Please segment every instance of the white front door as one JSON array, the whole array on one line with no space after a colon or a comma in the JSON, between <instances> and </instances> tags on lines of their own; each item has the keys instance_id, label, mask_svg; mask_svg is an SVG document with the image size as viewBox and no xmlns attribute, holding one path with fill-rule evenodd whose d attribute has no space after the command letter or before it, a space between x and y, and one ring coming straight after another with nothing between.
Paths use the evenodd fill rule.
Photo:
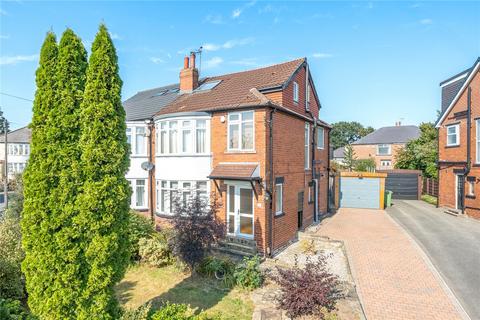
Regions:
<instances>
[{"instance_id":1,"label":"white front door","mask_svg":"<svg viewBox=\"0 0 480 320\"><path fill-rule=\"evenodd\" d=\"M227 184L227 231L229 235L245 237L246 238L253 238L254 234L254 219L253 215L254 201L253 189L249 183L239 182Z\"/></svg>"}]
</instances>

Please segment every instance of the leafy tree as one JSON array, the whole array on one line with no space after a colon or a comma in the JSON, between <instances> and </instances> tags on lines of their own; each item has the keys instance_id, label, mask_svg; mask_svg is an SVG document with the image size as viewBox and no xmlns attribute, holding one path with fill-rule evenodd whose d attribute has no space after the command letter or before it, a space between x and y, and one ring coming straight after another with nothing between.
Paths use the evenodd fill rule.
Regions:
<instances>
[{"instance_id":1,"label":"leafy tree","mask_svg":"<svg viewBox=\"0 0 480 320\"><path fill-rule=\"evenodd\" d=\"M183 262L188 265L192 273L195 268L204 258L207 252L220 238L224 236L225 228L223 224L217 219L216 214L219 205L214 201L210 205L197 195L190 200L185 202L178 198L174 199L174 210L173 227L175 231L172 244L173 250L177 257Z\"/></svg>"},{"instance_id":2,"label":"leafy tree","mask_svg":"<svg viewBox=\"0 0 480 320\"><path fill-rule=\"evenodd\" d=\"M67 319L76 318L76 311L80 301L80 293L83 285L84 269L82 256L84 232L76 219L78 214L75 204L80 186L79 168L80 152L78 145L80 133L80 105L82 100L86 75L87 55L82 43L72 30L68 29L63 34L57 51L54 34L49 33L42 47L40 63L36 76L37 90L33 109L34 113L31 127L33 132L32 143L32 154L25 175L25 207L22 222L23 240L26 256L23 266L27 282L29 305L33 313L43 319Z\"/></svg>"},{"instance_id":3,"label":"leafy tree","mask_svg":"<svg viewBox=\"0 0 480 320\"><path fill-rule=\"evenodd\" d=\"M331 144L334 149L345 146L354 142L374 131L373 127L365 127L361 124L355 121L351 122L341 121L333 124L332 125L333 128L330 134Z\"/></svg>"},{"instance_id":4,"label":"leafy tree","mask_svg":"<svg viewBox=\"0 0 480 320\"><path fill-rule=\"evenodd\" d=\"M359 159L355 161L355 171L364 172L371 172L375 171L376 165L375 161L373 158L370 158L366 159Z\"/></svg>"},{"instance_id":5,"label":"leafy tree","mask_svg":"<svg viewBox=\"0 0 480 320\"><path fill-rule=\"evenodd\" d=\"M125 113L121 101L121 92L122 82L119 75L118 58L107 28L102 23L93 43L87 73L87 78L80 117L81 129L80 148L82 152L81 162L83 189L77 203L81 212L76 220L81 229L85 263L85 281L81 298L81 306L76 315L81 319L109 319L118 318L119 306L114 294L114 285L122 279L130 258L128 236L130 187L125 177L129 167L129 147L127 143Z\"/></svg>"},{"instance_id":6,"label":"leafy tree","mask_svg":"<svg viewBox=\"0 0 480 320\"><path fill-rule=\"evenodd\" d=\"M400 169L408 169L421 170L426 177L437 178L437 172L436 163L438 151L437 150L437 133L433 123L422 123L420 126L420 137L414 140L409 141L404 148L398 151L396 158L395 168Z\"/></svg>"},{"instance_id":7,"label":"leafy tree","mask_svg":"<svg viewBox=\"0 0 480 320\"><path fill-rule=\"evenodd\" d=\"M357 158L352 146L350 144L346 146L345 147L344 156L343 167L344 167L350 171L353 171L354 167L355 169L355 164L357 160Z\"/></svg>"}]
</instances>

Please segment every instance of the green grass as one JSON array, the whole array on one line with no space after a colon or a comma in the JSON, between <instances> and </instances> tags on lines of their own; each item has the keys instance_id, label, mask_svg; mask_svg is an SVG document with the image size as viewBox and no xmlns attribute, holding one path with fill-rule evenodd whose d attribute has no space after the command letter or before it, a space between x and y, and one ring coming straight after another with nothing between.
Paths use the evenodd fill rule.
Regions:
<instances>
[{"instance_id":1,"label":"green grass","mask_svg":"<svg viewBox=\"0 0 480 320\"><path fill-rule=\"evenodd\" d=\"M249 296L249 292L235 288L233 289L227 288L220 282L216 280L204 278L200 276L182 272L177 266L169 266L161 268L154 268L142 265L137 265L130 268L124 278L116 287L116 294L122 306L129 309L138 307L147 302L151 302L153 310L160 308L163 302L168 301L172 303L185 303L196 313L203 311L208 314L213 315L220 313L224 319L251 319L253 311L253 304Z\"/></svg>"},{"instance_id":2,"label":"green grass","mask_svg":"<svg viewBox=\"0 0 480 320\"><path fill-rule=\"evenodd\" d=\"M428 195L424 194L426 195L422 195L421 198L424 201L430 204L435 205L437 204L437 197L432 196Z\"/></svg>"}]
</instances>

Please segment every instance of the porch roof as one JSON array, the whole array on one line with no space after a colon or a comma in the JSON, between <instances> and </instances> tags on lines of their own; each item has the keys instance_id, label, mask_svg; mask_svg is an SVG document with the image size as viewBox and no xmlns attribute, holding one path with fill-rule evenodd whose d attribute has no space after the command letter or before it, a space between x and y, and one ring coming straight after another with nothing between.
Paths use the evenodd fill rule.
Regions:
<instances>
[{"instance_id":1,"label":"porch roof","mask_svg":"<svg viewBox=\"0 0 480 320\"><path fill-rule=\"evenodd\" d=\"M221 163L214 167L214 168L208 177L210 179L234 180L251 181L257 180L261 180L259 173L259 168L258 164L250 164L228 163Z\"/></svg>"}]
</instances>

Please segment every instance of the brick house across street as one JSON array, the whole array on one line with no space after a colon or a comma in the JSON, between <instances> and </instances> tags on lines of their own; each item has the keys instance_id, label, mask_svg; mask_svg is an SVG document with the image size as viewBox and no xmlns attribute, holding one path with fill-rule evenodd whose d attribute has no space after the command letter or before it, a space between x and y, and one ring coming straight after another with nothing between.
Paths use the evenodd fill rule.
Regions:
<instances>
[{"instance_id":1,"label":"brick house across street","mask_svg":"<svg viewBox=\"0 0 480 320\"><path fill-rule=\"evenodd\" d=\"M7 151L8 173L8 178L10 179L14 178L15 174L21 174L24 170L30 155L31 130L27 127L23 127L18 129L8 132L7 137L8 142ZM2 177L5 169L4 167L5 159L5 138L3 134L0 137L0 162Z\"/></svg>"},{"instance_id":2,"label":"brick house across street","mask_svg":"<svg viewBox=\"0 0 480 320\"><path fill-rule=\"evenodd\" d=\"M480 219L480 194L478 185L480 181L480 59L479 57L472 67L440 83L442 94L442 113L436 125L438 132L438 147L439 193L438 202L439 206L449 208L476 218Z\"/></svg>"},{"instance_id":3,"label":"brick house across street","mask_svg":"<svg viewBox=\"0 0 480 320\"><path fill-rule=\"evenodd\" d=\"M402 125L398 121L395 126L384 127L380 128L356 141L351 144L357 158L360 159L367 159L372 158L375 162L377 170L386 170L393 169L395 165L395 160L397 152L405 146L408 141L418 138L420 134L420 130L417 126L409 125ZM344 155L344 147L334 150L333 159L339 163L343 163Z\"/></svg>"},{"instance_id":4,"label":"brick house across street","mask_svg":"<svg viewBox=\"0 0 480 320\"><path fill-rule=\"evenodd\" d=\"M172 217L172 200L176 195L186 199L196 194L207 199L215 197L220 203L219 217L225 222L229 240L253 247L260 252L270 254L287 245L296 238L297 231L309 225L327 211L329 162L329 132L331 127L319 118L320 104L306 58L299 59L263 68L201 79L195 64L195 54L185 58L179 84L157 88L140 92L124 102L127 118L127 134L132 150L130 170L127 175L133 190L131 208L151 212L161 224Z\"/></svg>"}]
</instances>

